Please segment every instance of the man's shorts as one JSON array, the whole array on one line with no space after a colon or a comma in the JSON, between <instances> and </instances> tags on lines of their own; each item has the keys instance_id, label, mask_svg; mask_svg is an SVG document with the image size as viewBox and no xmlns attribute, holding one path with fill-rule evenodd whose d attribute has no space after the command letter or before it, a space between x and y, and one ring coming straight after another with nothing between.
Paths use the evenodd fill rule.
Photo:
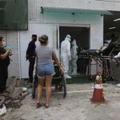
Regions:
<instances>
[{"instance_id":1,"label":"man's shorts","mask_svg":"<svg viewBox=\"0 0 120 120\"><path fill-rule=\"evenodd\" d=\"M37 72L38 78L44 78L46 76L53 76L55 74L54 69L54 65L51 63L47 63L49 64L39 64L38 67L38 74Z\"/></svg>"}]
</instances>

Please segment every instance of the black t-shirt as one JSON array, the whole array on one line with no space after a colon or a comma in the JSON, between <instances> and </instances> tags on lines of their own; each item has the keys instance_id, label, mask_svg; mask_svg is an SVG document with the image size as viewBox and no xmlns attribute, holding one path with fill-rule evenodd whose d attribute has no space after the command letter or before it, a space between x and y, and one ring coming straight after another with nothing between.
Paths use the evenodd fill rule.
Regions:
<instances>
[{"instance_id":1,"label":"black t-shirt","mask_svg":"<svg viewBox=\"0 0 120 120\"><path fill-rule=\"evenodd\" d=\"M9 55L3 60L0 59L0 67L8 67L9 63L10 65L10 60ZM2 47L0 47L0 55L5 53L7 51Z\"/></svg>"},{"instance_id":2,"label":"black t-shirt","mask_svg":"<svg viewBox=\"0 0 120 120\"><path fill-rule=\"evenodd\" d=\"M36 46L34 41L31 41L28 45L28 47L26 53L27 54L30 56L35 56L35 50Z\"/></svg>"}]
</instances>

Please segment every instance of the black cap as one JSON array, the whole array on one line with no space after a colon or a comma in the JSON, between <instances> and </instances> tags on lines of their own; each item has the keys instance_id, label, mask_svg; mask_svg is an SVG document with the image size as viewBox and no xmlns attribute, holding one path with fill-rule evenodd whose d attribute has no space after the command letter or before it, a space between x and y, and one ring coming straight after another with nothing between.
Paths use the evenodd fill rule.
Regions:
<instances>
[{"instance_id":1,"label":"black cap","mask_svg":"<svg viewBox=\"0 0 120 120\"><path fill-rule=\"evenodd\" d=\"M37 35L36 34L32 34L32 38L37 38Z\"/></svg>"}]
</instances>

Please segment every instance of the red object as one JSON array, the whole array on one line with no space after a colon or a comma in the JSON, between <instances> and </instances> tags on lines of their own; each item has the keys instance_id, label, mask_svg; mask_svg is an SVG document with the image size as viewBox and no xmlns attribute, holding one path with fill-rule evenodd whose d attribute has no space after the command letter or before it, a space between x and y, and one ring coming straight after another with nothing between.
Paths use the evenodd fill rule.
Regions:
<instances>
[{"instance_id":1,"label":"red object","mask_svg":"<svg viewBox=\"0 0 120 120\"><path fill-rule=\"evenodd\" d=\"M97 83L97 80L94 87L93 98L92 96L91 102L96 103L104 103L105 101L103 92L103 88L102 81L100 82L99 80Z\"/></svg>"}]
</instances>

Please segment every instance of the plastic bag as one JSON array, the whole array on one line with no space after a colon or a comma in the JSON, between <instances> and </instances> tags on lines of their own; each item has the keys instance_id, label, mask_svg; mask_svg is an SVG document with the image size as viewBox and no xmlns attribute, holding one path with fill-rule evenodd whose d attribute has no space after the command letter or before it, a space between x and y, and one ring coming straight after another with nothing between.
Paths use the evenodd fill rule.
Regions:
<instances>
[{"instance_id":1,"label":"plastic bag","mask_svg":"<svg viewBox=\"0 0 120 120\"><path fill-rule=\"evenodd\" d=\"M7 111L7 110L4 104L3 103L3 108L0 109L0 115L2 115L6 113Z\"/></svg>"}]
</instances>

